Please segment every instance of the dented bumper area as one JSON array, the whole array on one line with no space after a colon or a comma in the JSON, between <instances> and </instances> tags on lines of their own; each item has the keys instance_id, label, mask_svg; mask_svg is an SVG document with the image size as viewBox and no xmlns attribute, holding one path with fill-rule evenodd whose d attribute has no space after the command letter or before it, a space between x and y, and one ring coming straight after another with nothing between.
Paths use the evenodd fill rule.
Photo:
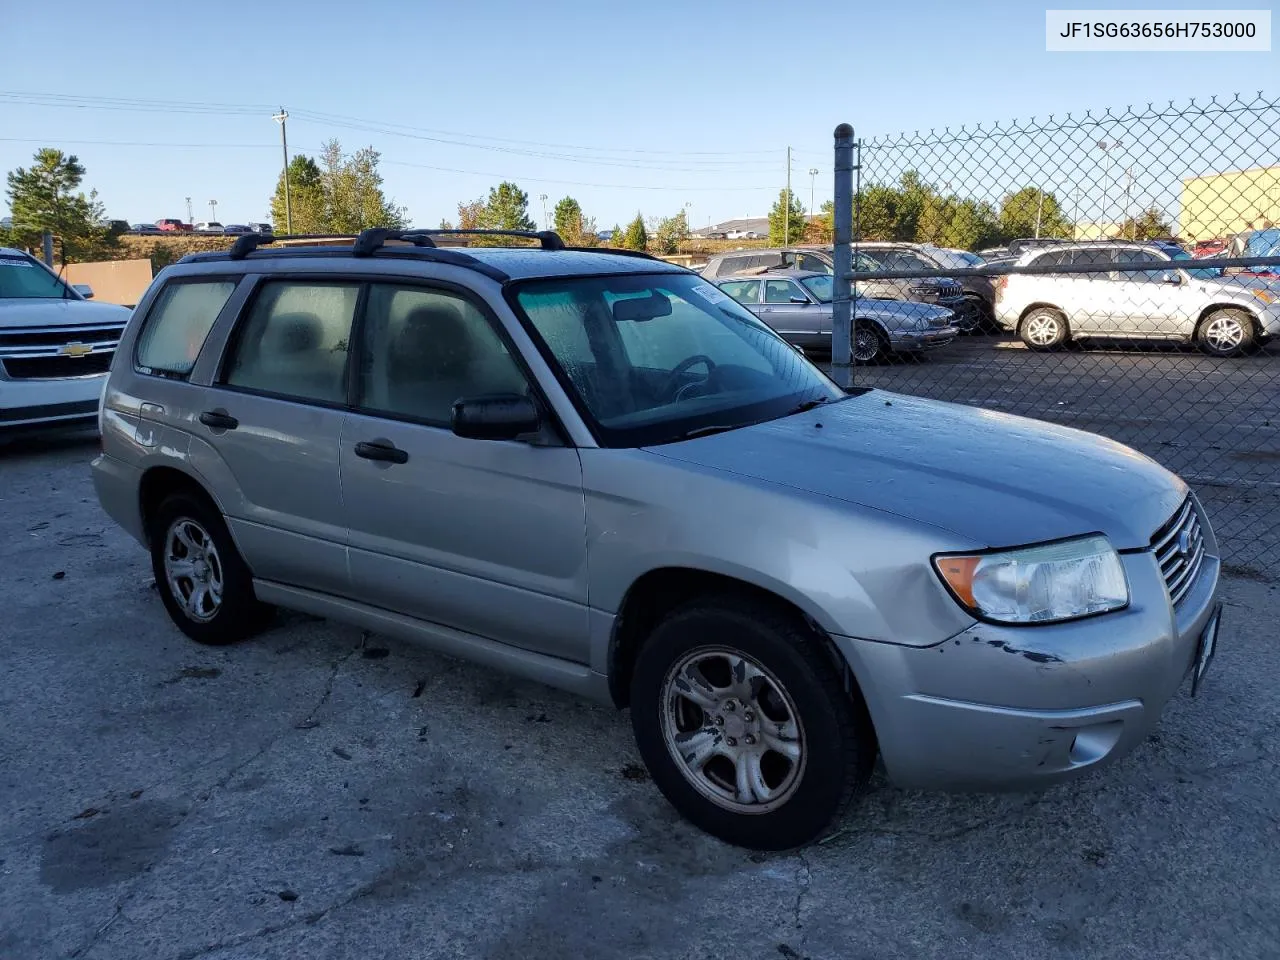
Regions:
<instances>
[{"instance_id":1,"label":"dented bumper area","mask_svg":"<svg viewBox=\"0 0 1280 960\"><path fill-rule=\"evenodd\" d=\"M888 775L903 787L978 790L1029 789L1066 779L1127 754L1146 737L1194 664L1201 636L1215 609L1219 560L1208 556L1193 588L1174 609L1152 553L1124 555L1132 602L1125 610L1071 622L1024 628L978 623L939 644L921 648L843 637L834 638L860 683L875 729Z\"/></svg>"}]
</instances>

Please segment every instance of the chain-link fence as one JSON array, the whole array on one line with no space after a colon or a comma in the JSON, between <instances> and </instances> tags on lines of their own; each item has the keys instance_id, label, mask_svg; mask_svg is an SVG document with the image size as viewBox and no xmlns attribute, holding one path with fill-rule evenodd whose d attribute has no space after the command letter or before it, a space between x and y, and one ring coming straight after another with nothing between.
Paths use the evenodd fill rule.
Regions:
<instances>
[{"instance_id":1,"label":"chain-link fence","mask_svg":"<svg viewBox=\"0 0 1280 960\"><path fill-rule=\"evenodd\" d=\"M1196 489L1215 523L1229 570L1271 578L1280 558L1280 207L1280 100L1259 96L1019 122L880 137L859 142L855 151L853 378L857 383L1016 413L1096 432L1135 447L1182 475Z\"/></svg>"}]
</instances>

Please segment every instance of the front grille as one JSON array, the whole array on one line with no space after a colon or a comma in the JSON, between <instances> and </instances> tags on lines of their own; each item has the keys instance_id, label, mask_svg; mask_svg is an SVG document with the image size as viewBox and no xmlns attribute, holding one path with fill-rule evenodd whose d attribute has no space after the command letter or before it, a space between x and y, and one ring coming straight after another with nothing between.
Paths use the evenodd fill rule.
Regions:
<instances>
[{"instance_id":1,"label":"front grille","mask_svg":"<svg viewBox=\"0 0 1280 960\"><path fill-rule=\"evenodd\" d=\"M80 357L52 356L30 357L8 357L1 360L6 374L13 380L63 378L105 373L109 368L113 352L101 352Z\"/></svg>"},{"instance_id":2,"label":"front grille","mask_svg":"<svg viewBox=\"0 0 1280 960\"><path fill-rule=\"evenodd\" d=\"M111 343L118 341L124 329L124 325L116 324L111 326L35 328L0 330L0 351L7 347L42 347L52 345L61 346L71 342L77 342L86 344Z\"/></svg>"},{"instance_id":3,"label":"front grille","mask_svg":"<svg viewBox=\"0 0 1280 960\"><path fill-rule=\"evenodd\" d=\"M1192 500L1189 496L1180 509L1152 538L1152 549L1155 555L1172 602L1176 605L1185 597L1194 584L1203 564L1205 553L1205 543L1203 529Z\"/></svg>"}]
</instances>

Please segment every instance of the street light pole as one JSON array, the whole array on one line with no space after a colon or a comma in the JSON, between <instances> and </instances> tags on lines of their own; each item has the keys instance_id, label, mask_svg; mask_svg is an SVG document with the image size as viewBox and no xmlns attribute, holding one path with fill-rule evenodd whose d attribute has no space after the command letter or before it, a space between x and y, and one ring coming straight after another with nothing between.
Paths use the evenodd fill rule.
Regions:
<instances>
[{"instance_id":1,"label":"street light pole","mask_svg":"<svg viewBox=\"0 0 1280 960\"><path fill-rule=\"evenodd\" d=\"M538 196L541 202L544 216L544 229L549 230L550 228L546 204L547 196L545 193Z\"/></svg>"},{"instance_id":2,"label":"street light pole","mask_svg":"<svg viewBox=\"0 0 1280 960\"><path fill-rule=\"evenodd\" d=\"M784 228L783 245L790 245L789 215L791 203L791 147L787 146L786 194L784 208Z\"/></svg>"},{"instance_id":3,"label":"street light pole","mask_svg":"<svg viewBox=\"0 0 1280 960\"><path fill-rule=\"evenodd\" d=\"M214 200L210 200L209 204L211 212L211 221L216 222L216 207L218 201Z\"/></svg>"},{"instance_id":4,"label":"street light pole","mask_svg":"<svg viewBox=\"0 0 1280 960\"><path fill-rule=\"evenodd\" d=\"M286 216L286 234L292 234L291 205L291 197L288 168L289 164L287 145L286 122L288 118L287 111L281 106L279 114L273 115L273 119L280 124L282 139L283 169L283 175L285 190Z\"/></svg>"},{"instance_id":5,"label":"street light pole","mask_svg":"<svg viewBox=\"0 0 1280 960\"><path fill-rule=\"evenodd\" d=\"M188 225L193 222L193 211L191 197L187 196L185 199L186 204L187 218Z\"/></svg>"},{"instance_id":6,"label":"street light pole","mask_svg":"<svg viewBox=\"0 0 1280 960\"><path fill-rule=\"evenodd\" d=\"M819 171L816 167L811 167L808 172L811 177L811 200L809 209L809 213L812 217L815 211L814 206L814 186L815 178Z\"/></svg>"}]
</instances>

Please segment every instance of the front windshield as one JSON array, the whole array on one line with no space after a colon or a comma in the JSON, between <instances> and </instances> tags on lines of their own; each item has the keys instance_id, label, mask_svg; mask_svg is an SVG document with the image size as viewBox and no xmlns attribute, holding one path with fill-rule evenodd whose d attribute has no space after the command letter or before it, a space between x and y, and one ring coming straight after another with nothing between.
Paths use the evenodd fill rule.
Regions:
<instances>
[{"instance_id":1,"label":"front windshield","mask_svg":"<svg viewBox=\"0 0 1280 960\"><path fill-rule=\"evenodd\" d=\"M0 299L10 298L21 299L63 299L72 297L65 285L53 274L36 261L28 257L9 254L0 254Z\"/></svg>"},{"instance_id":2,"label":"front windshield","mask_svg":"<svg viewBox=\"0 0 1280 960\"><path fill-rule=\"evenodd\" d=\"M1182 264L1186 261L1190 261L1196 259L1188 253L1180 250L1170 254L1172 260L1179 263L1179 267L1184 270L1192 277L1202 280L1209 280L1221 278L1224 272L1223 268L1213 267L1188 267Z\"/></svg>"},{"instance_id":3,"label":"front windshield","mask_svg":"<svg viewBox=\"0 0 1280 960\"><path fill-rule=\"evenodd\" d=\"M576 397L578 406L604 446L625 447L664 443L685 438L690 432L742 426L787 415L809 400L837 400L845 395L794 348L720 290L690 273L601 277L563 277L521 283L512 299L542 341L544 355L558 367L561 381Z\"/></svg>"},{"instance_id":4,"label":"front windshield","mask_svg":"<svg viewBox=\"0 0 1280 960\"><path fill-rule=\"evenodd\" d=\"M831 274L804 278L800 281L808 291L820 302L826 303L831 301L833 297L833 286L834 278Z\"/></svg>"}]
</instances>

